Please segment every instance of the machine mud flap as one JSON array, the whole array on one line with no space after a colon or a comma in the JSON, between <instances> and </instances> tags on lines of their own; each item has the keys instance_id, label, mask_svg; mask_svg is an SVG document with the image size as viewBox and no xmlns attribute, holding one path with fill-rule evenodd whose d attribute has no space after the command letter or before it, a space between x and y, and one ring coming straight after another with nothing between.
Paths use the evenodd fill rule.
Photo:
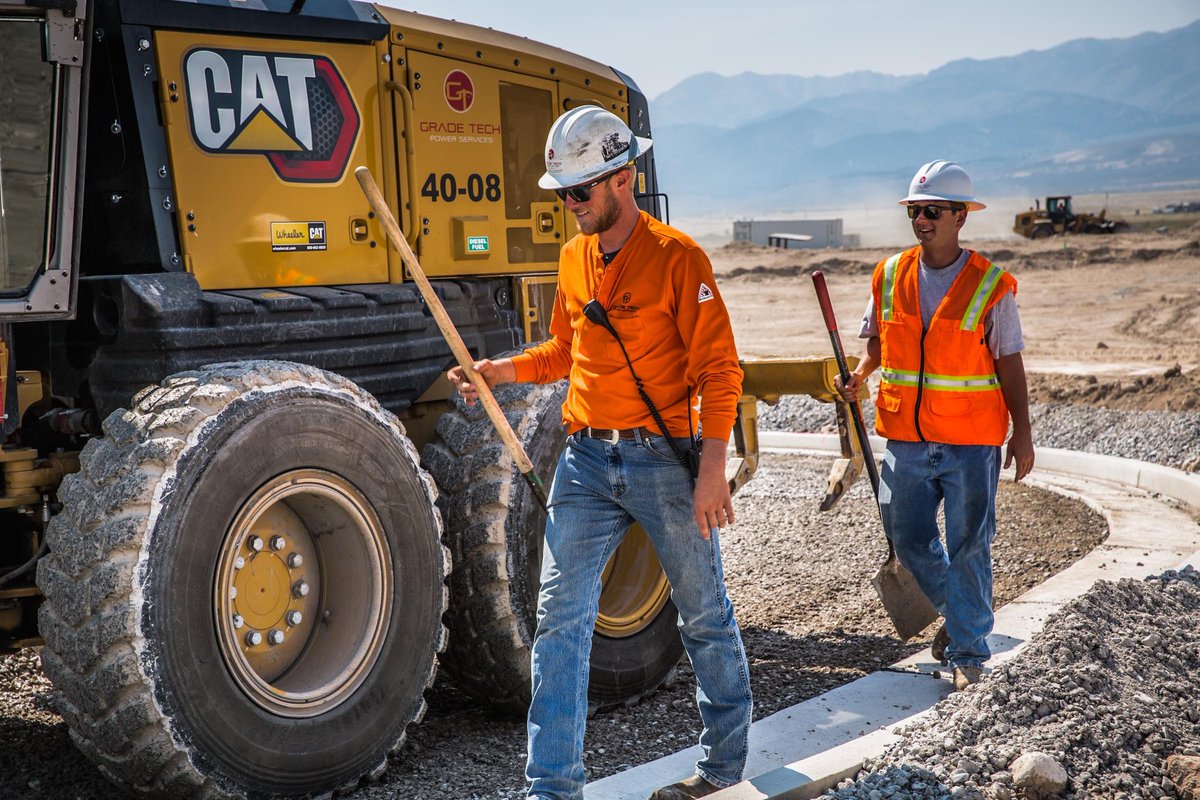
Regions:
<instances>
[{"instance_id":1,"label":"machine mud flap","mask_svg":"<svg viewBox=\"0 0 1200 800\"><path fill-rule=\"evenodd\" d=\"M914 576L897 558L894 547L889 539L889 550L888 557L871 581L901 641L906 641L917 635L940 616L921 590Z\"/></svg>"}]
</instances>

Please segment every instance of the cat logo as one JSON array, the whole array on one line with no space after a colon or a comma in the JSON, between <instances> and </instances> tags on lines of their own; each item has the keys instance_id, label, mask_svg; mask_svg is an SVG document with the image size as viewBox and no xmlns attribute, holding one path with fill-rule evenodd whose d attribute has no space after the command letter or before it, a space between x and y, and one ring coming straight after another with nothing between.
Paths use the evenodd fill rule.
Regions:
<instances>
[{"instance_id":1,"label":"cat logo","mask_svg":"<svg viewBox=\"0 0 1200 800\"><path fill-rule=\"evenodd\" d=\"M342 177L357 137L360 117L343 78L329 58L291 54L203 48L189 51L183 61L191 131L195 142L206 152L217 154L260 154L266 157L282 180L292 182L335 182Z\"/></svg>"}]
</instances>

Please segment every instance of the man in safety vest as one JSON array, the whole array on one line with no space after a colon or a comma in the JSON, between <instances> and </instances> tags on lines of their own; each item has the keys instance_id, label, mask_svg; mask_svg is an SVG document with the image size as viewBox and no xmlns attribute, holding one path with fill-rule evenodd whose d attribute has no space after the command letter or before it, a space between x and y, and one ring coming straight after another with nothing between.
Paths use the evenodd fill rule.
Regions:
<instances>
[{"instance_id":1,"label":"man in safety vest","mask_svg":"<svg viewBox=\"0 0 1200 800\"><path fill-rule=\"evenodd\" d=\"M876 430L887 440L878 498L884 527L900 559L945 621L931 648L936 657L953 665L956 691L978 682L990 653L986 639L993 626L991 545L995 532L995 502L1002 444L1009 438L1004 467L1015 463L1018 482L1032 470L1034 460L1026 380L1021 353L1024 346L1015 295L1016 279L977 253L960 247L958 235L969 213L986 207L975 198L971 179L959 164L941 160L925 163L912 179L908 196L899 202L906 207L918 245L879 262L874 271L871 296L859 335L867 341L866 352L841 393L855 403L860 386L877 367L882 371L876 405ZM943 547L936 518L939 503L944 503L946 529Z\"/></svg>"}]
</instances>

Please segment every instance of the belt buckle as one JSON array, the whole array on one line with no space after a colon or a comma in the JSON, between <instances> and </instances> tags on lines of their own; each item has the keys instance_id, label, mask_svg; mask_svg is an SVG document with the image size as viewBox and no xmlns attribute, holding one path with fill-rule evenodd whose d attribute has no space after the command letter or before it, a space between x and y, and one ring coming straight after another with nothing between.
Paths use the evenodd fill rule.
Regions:
<instances>
[{"instance_id":1,"label":"belt buckle","mask_svg":"<svg viewBox=\"0 0 1200 800\"><path fill-rule=\"evenodd\" d=\"M611 429L609 437L605 440L611 445L615 445L619 443L621 431L618 429Z\"/></svg>"}]
</instances>

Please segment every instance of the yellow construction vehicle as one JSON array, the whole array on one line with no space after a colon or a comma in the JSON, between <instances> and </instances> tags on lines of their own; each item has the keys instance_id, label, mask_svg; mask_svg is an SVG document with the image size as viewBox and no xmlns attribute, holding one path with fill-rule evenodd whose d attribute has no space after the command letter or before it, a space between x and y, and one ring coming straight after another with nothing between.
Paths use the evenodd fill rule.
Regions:
<instances>
[{"instance_id":1,"label":"yellow construction vehicle","mask_svg":"<svg viewBox=\"0 0 1200 800\"><path fill-rule=\"evenodd\" d=\"M321 796L379 771L423 708L439 660L463 689L502 708L519 711L527 701L543 514L483 414L456 401L442 375L454 359L352 175L359 165L371 169L466 344L482 358L546 337L560 247L576 230L554 193L537 188L546 132L562 110L592 102L621 115L638 135L650 136L647 101L630 78L595 61L513 35L349 0L54 0L0 0L0 650L37 645L74 740L119 787L155 797ZM645 535L632 530L607 570L592 652L592 701L599 705L633 702L669 677L682 653L666 581ZM755 401L801 391L834 402L832 358L749 365L729 479L740 487L756 465ZM565 386L507 386L497 395L540 473L548 477L564 443L559 413ZM656 216L665 208L651 152L638 160L639 203ZM830 475L833 500L853 477L862 457L837 404L846 457Z\"/></svg>"},{"instance_id":2,"label":"yellow construction vehicle","mask_svg":"<svg viewBox=\"0 0 1200 800\"><path fill-rule=\"evenodd\" d=\"M1071 205L1071 196L1047 196L1045 200L1045 208L1035 199L1035 208L1016 214L1013 230L1017 233L1028 238L1036 239L1067 233L1079 233L1090 234L1119 232L1128 228L1127 224L1122 221L1108 219L1106 208L1098 214L1073 212Z\"/></svg>"}]
</instances>

